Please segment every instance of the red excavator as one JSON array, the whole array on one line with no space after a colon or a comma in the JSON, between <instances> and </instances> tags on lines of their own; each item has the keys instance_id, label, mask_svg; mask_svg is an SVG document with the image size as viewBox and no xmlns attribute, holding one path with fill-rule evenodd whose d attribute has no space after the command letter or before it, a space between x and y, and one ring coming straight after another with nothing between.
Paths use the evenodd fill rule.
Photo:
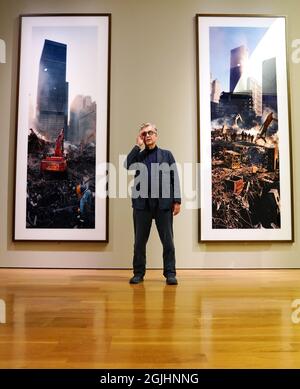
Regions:
<instances>
[{"instance_id":1,"label":"red excavator","mask_svg":"<svg viewBox=\"0 0 300 389\"><path fill-rule=\"evenodd\" d=\"M64 129L62 129L58 136L56 140L55 147L54 155L48 156L47 156L42 160L40 165L40 169L42 173L47 172L58 172L62 173L66 172L67 168L67 164L66 159L64 155Z\"/></svg>"}]
</instances>

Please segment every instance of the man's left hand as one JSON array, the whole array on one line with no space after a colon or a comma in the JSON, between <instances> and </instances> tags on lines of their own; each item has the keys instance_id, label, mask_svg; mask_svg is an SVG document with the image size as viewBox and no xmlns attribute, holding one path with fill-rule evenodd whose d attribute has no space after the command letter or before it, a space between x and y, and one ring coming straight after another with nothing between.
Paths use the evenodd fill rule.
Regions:
<instances>
[{"instance_id":1,"label":"man's left hand","mask_svg":"<svg viewBox=\"0 0 300 389\"><path fill-rule=\"evenodd\" d=\"M176 216L178 213L179 215L180 209L181 204L177 203L174 203L173 206L173 216Z\"/></svg>"}]
</instances>

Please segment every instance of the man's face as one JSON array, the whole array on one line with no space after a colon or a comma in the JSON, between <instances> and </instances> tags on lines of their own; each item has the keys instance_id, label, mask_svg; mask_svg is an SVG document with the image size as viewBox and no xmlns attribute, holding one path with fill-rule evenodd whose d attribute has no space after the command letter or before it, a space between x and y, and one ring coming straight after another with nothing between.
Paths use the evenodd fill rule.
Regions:
<instances>
[{"instance_id":1,"label":"man's face","mask_svg":"<svg viewBox=\"0 0 300 389\"><path fill-rule=\"evenodd\" d=\"M143 133L142 131L143 137L143 139L146 146L151 148L155 147L157 139L157 133L155 129L150 126L143 128Z\"/></svg>"}]
</instances>

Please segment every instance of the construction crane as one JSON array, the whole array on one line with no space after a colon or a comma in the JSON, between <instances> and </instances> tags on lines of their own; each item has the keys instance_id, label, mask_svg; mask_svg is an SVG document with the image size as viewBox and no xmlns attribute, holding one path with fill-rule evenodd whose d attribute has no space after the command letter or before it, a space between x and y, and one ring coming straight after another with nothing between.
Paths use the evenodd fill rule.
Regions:
<instances>
[{"instance_id":1,"label":"construction crane","mask_svg":"<svg viewBox=\"0 0 300 389\"><path fill-rule=\"evenodd\" d=\"M59 172L63 173L66 172L67 168L67 163L66 159L64 155L64 129L61 129L61 130L56 140L55 145L54 155L48 156L41 160L40 169L42 173L47 172Z\"/></svg>"},{"instance_id":2,"label":"construction crane","mask_svg":"<svg viewBox=\"0 0 300 389\"><path fill-rule=\"evenodd\" d=\"M277 119L273 117L273 112L270 112L266 117L263 124L261 126L257 135L256 140L260 139L260 138L264 140L266 143L266 139L267 131L273 120L274 121L278 121Z\"/></svg>"},{"instance_id":3,"label":"construction crane","mask_svg":"<svg viewBox=\"0 0 300 389\"><path fill-rule=\"evenodd\" d=\"M233 126L234 128L238 128L239 127L237 123L239 119L240 120L242 124L244 122L240 114L237 114L234 120L234 124Z\"/></svg>"}]
</instances>

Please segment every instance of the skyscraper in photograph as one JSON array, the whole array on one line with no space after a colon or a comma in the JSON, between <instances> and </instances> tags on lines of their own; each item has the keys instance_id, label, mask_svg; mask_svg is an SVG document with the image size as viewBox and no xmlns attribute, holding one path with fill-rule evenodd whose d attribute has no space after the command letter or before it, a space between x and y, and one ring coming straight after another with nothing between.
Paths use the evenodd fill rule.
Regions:
<instances>
[{"instance_id":1,"label":"skyscraper in photograph","mask_svg":"<svg viewBox=\"0 0 300 389\"><path fill-rule=\"evenodd\" d=\"M211 82L211 118L213 119L217 118L219 113L218 111L220 96L222 92L222 90L220 82L216 79L212 81Z\"/></svg>"},{"instance_id":2,"label":"skyscraper in photograph","mask_svg":"<svg viewBox=\"0 0 300 389\"><path fill-rule=\"evenodd\" d=\"M45 134L51 139L55 138L63 127L67 134L68 112L68 84L66 81L66 67L67 45L57 42L49 40L45 40L40 60L37 99L37 120L38 130Z\"/></svg>"},{"instance_id":3,"label":"skyscraper in photograph","mask_svg":"<svg viewBox=\"0 0 300 389\"><path fill-rule=\"evenodd\" d=\"M216 79L211 82L211 101L215 103L219 103L219 101L222 90L220 82Z\"/></svg>"},{"instance_id":4,"label":"skyscraper in photograph","mask_svg":"<svg viewBox=\"0 0 300 389\"><path fill-rule=\"evenodd\" d=\"M68 136L67 140L77 144L82 143L90 143L96 141L96 112L97 108L96 103L90 96L77 95L71 103L70 106L70 119Z\"/></svg>"},{"instance_id":5,"label":"skyscraper in photograph","mask_svg":"<svg viewBox=\"0 0 300 389\"><path fill-rule=\"evenodd\" d=\"M263 112L262 111L262 88L260 84L254 78L248 77L247 82L247 90L249 90L252 95L253 101L253 108L255 112L255 114L259 117L261 117Z\"/></svg>"},{"instance_id":6,"label":"skyscraper in photograph","mask_svg":"<svg viewBox=\"0 0 300 389\"><path fill-rule=\"evenodd\" d=\"M238 47L231 50L230 61L230 92L234 92L234 90L240 79L242 75L249 57L248 49L243 45ZM246 90L246 85L245 88Z\"/></svg>"},{"instance_id":7,"label":"skyscraper in photograph","mask_svg":"<svg viewBox=\"0 0 300 389\"><path fill-rule=\"evenodd\" d=\"M262 93L263 97L262 100L263 108L267 107L273 109L277 113L277 90L276 67L276 58L272 58L265 60L262 64Z\"/></svg>"}]
</instances>

